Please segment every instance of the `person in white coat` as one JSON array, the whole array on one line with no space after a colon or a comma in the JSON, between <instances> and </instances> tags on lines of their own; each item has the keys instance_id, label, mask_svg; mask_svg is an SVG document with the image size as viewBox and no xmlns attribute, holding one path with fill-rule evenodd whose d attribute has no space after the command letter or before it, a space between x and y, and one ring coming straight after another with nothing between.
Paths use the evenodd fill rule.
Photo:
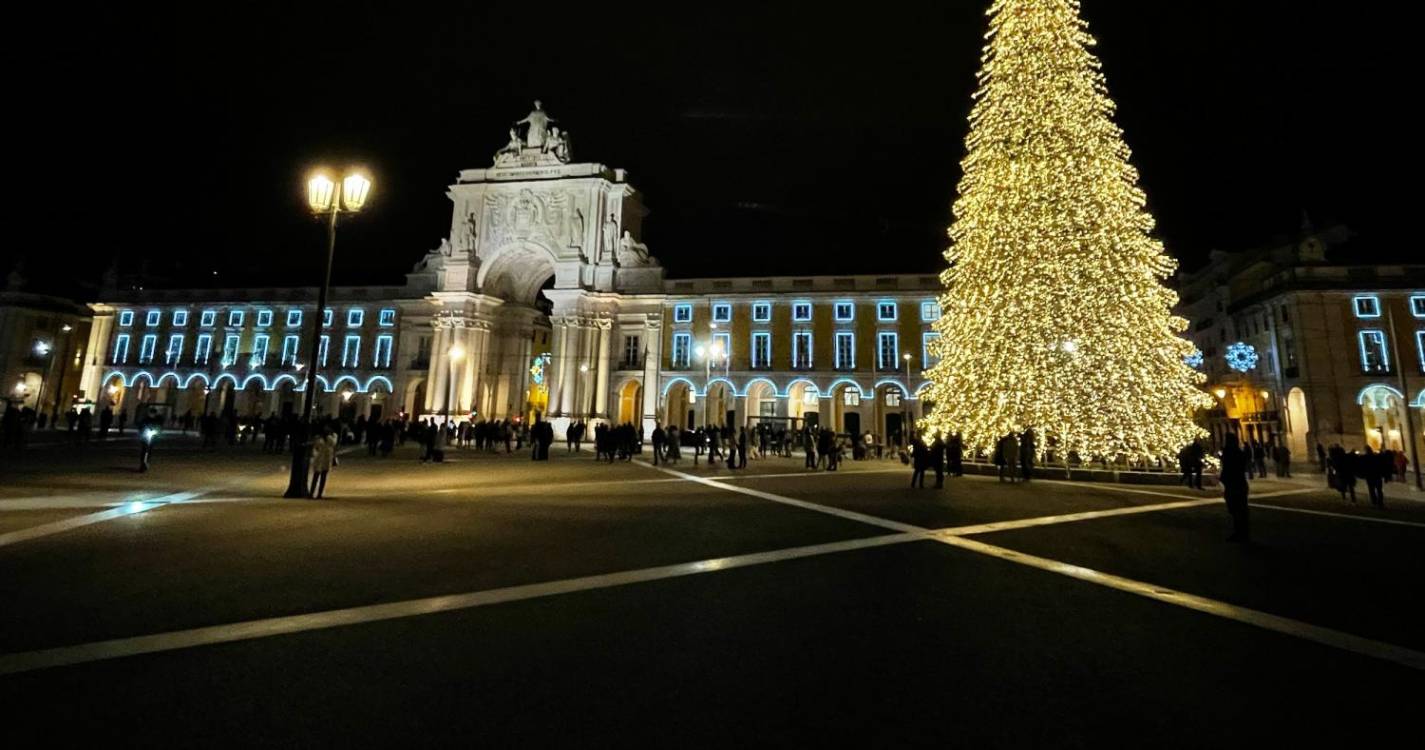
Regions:
<instances>
[{"instance_id":1,"label":"person in white coat","mask_svg":"<svg viewBox=\"0 0 1425 750\"><path fill-rule=\"evenodd\" d=\"M324 429L312 443L310 462L312 474L309 496L313 498L322 498L324 491L328 474L335 462L336 437Z\"/></svg>"}]
</instances>

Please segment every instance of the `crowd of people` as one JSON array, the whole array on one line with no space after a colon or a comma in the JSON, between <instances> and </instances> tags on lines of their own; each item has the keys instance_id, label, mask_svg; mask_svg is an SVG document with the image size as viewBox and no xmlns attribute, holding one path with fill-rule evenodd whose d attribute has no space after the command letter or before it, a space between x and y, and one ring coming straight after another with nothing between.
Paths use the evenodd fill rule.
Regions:
<instances>
[{"instance_id":1,"label":"crowd of people","mask_svg":"<svg viewBox=\"0 0 1425 750\"><path fill-rule=\"evenodd\" d=\"M1360 454L1353 450L1348 452L1340 444L1335 444L1328 450L1318 443L1317 448L1318 462L1327 479L1328 486L1338 491L1343 501L1357 502L1356 487L1358 479L1365 482L1372 507L1384 508L1385 500L1384 492L1385 484L1396 480L1405 481L1409 462L1404 452L1388 449L1377 452L1368 444Z\"/></svg>"}]
</instances>

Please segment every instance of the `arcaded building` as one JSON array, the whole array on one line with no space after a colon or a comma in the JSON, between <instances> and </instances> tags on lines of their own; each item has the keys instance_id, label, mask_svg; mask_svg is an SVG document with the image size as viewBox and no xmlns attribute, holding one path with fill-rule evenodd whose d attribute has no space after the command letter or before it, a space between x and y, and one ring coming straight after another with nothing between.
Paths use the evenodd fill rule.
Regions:
<instances>
[{"instance_id":1,"label":"arcaded building","mask_svg":"<svg viewBox=\"0 0 1425 750\"><path fill-rule=\"evenodd\" d=\"M932 275L670 279L642 239L643 197L622 169L571 161L567 142L537 106L488 168L462 170L446 192L453 206L448 236L433 251L413 253L414 267L401 285L333 288L315 357L321 413L353 417L433 416L456 419L551 419L559 427L573 420L698 425L770 420L812 421L848 432L871 432L893 438L922 410L918 401L940 281ZM296 287L260 289L149 289L115 294L93 305L93 324L82 388L96 408L143 405L174 414L225 411L240 415L300 411L318 290Z\"/></svg>"}]
</instances>

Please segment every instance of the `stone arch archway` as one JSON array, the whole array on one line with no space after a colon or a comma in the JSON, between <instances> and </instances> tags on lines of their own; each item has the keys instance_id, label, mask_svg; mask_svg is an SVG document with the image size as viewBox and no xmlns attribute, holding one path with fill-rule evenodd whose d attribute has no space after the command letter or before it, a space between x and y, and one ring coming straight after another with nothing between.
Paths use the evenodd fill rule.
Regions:
<instances>
[{"instance_id":1,"label":"stone arch archway","mask_svg":"<svg viewBox=\"0 0 1425 750\"><path fill-rule=\"evenodd\" d=\"M482 265L476 279L477 286L483 293L511 302L535 306L544 285L552 276L557 278L556 257L552 251L542 245L527 240L506 245L490 255L489 259Z\"/></svg>"}]
</instances>

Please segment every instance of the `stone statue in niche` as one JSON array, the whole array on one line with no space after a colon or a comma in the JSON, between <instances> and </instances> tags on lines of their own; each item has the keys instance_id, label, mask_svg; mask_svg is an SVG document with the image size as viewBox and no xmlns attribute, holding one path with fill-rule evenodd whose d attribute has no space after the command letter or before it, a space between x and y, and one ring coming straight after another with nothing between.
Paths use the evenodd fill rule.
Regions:
<instances>
[{"instance_id":1,"label":"stone statue in niche","mask_svg":"<svg viewBox=\"0 0 1425 750\"><path fill-rule=\"evenodd\" d=\"M612 259L615 254L618 243L618 223L613 213L610 213L604 223L602 235L602 243L600 253L599 262L603 262L606 259Z\"/></svg>"},{"instance_id":2,"label":"stone statue in niche","mask_svg":"<svg viewBox=\"0 0 1425 750\"><path fill-rule=\"evenodd\" d=\"M472 211L468 213L463 222L462 231L462 249L469 252L474 252L477 247L479 236L477 217L476 212Z\"/></svg>"},{"instance_id":3,"label":"stone statue in niche","mask_svg":"<svg viewBox=\"0 0 1425 750\"><path fill-rule=\"evenodd\" d=\"M542 102L536 99L533 103L533 110L523 119L515 123L516 126L527 125L525 144L528 148L537 149L543 149L550 124L557 121L548 116L542 109Z\"/></svg>"},{"instance_id":4,"label":"stone statue in niche","mask_svg":"<svg viewBox=\"0 0 1425 750\"><path fill-rule=\"evenodd\" d=\"M429 253L430 256L452 257L454 249L448 238L442 238L436 248Z\"/></svg>"},{"instance_id":5,"label":"stone statue in niche","mask_svg":"<svg viewBox=\"0 0 1425 750\"><path fill-rule=\"evenodd\" d=\"M637 265L646 265L649 261L649 253L646 245L633 239L630 232L625 230L622 236L618 252L618 261L620 265L632 266Z\"/></svg>"}]
</instances>

